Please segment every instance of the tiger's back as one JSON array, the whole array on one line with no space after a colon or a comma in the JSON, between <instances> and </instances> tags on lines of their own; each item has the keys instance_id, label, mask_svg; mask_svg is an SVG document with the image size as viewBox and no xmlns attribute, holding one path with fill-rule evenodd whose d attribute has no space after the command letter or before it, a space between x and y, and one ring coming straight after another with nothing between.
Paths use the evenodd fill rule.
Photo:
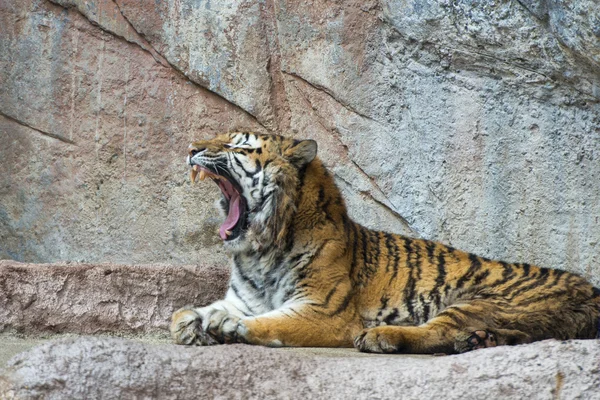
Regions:
<instances>
[{"instance_id":1,"label":"tiger's back","mask_svg":"<svg viewBox=\"0 0 600 400\"><path fill-rule=\"evenodd\" d=\"M185 309L175 313L171 330L175 340L181 343L240 342L277 346L356 346L360 351L379 352L443 353L460 352L502 344L515 344L550 338L594 338L600 314L600 293L581 277L568 272L491 260L457 250L439 243L371 230L361 226L349 218L344 202L332 176L316 156L316 143L273 136L238 133L221 136L212 141L197 142L192 145L190 164L207 170L221 184L228 213L225 225L239 220L231 230L220 230L233 260L230 288L224 300L200 309ZM196 334L200 326L207 336Z\"/></svg>"}]
</instances>

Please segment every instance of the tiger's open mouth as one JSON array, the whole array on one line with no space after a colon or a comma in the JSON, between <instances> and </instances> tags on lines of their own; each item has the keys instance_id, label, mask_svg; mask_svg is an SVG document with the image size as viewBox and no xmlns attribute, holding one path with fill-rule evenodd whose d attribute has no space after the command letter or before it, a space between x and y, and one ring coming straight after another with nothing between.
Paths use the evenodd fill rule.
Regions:
<instances>
[{"instance_id":1,"label":"tiger's open mouth","mask_svg":"<svg viewBox=\"0 0 600 400\"><path fill-rule=\"evenodd\" d=\"M219 187L223 194L228 212L226 219L220 227L219 232L221 239L228 241L239 237L245 227L247 221L247 217L246 213L247 207L246 201L239 186L236 181L226 174L219 175L212 171L198 165L193 165L190 175L192 183L196 183L197 179L203 180L207 177L211 178Z\"/></svg>"}]
</instances>

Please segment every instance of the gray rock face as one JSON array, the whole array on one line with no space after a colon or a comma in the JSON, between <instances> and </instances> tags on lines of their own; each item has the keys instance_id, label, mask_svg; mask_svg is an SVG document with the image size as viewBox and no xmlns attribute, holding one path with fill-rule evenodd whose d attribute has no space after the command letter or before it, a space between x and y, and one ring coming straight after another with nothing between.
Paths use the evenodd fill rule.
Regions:
<instances>
[{"instance_id":1,"label":"gray rock face","mask_svg":"<svg viewBox=\"0 0 600 400\"><path fill-rule=\"evenodd\" d=\"M157 346L119 339L81 338L50 342L14 357L0 374L0 395L7 399L127 398L186 399L209 398L320 398L344 399L353 398L433 398L454 399L477 398L520 399L600 399L600 342L595 340L561 342L549 341L507 348L500 347L475 351L462 355L442 357L367 355L350 350L272 349L242 345L228 345L207 347Z\"/></svg>"},{"instance_id":2,"label":"gray rock face","mask_svg":"<svg viewBox=\"0 0 600 400\"><path fill-rule=\"evenodd\" d=\"M121 262L226 263L215 231L220 221L210 205L218 192L212 187L190 188L182 161L188 141L241 127L318 139L321 156L334 173L355 219L368 226L437 240L484 256L572 270L600 285L600 12L595 0L561 2L549 0L493 1L399 0L327 2L275 1L193 1L133 2L122 0L28 0L0 6L0 78L0 134L5 144L0 151L0 257L37 262L76 260Z\"/></svg>"}]
</instances>

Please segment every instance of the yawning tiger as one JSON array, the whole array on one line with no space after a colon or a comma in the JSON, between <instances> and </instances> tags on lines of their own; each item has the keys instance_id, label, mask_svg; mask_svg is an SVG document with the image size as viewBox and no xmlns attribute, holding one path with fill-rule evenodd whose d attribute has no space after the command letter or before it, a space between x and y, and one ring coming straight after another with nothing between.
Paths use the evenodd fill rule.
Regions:
<instances>
[{"instance_id":1,"label":"yawning tiger","mask_svg":"<svg viewBox=\"0 0 600 400\"><path fill-rule=\"evenodd\" d=\"M452 353L503 344L519 344L544 339L595 338L600 318L600 291L577 275L560 270L490 260L435 242L367 229L351 220L332 176L317 157L316 141L238 132L219 136L211 140L194 142L190 147L187 162L191 168L191 180L210 178L217 183L223 194L221 204L226 216L219 232L232 261L229 289L224 299L202 308L184 308L174 313L171 328L172 336L177 343L202 345L239 342L272 346L309 346L354 347L367 352Z\"/></svg>"}]
</instances>

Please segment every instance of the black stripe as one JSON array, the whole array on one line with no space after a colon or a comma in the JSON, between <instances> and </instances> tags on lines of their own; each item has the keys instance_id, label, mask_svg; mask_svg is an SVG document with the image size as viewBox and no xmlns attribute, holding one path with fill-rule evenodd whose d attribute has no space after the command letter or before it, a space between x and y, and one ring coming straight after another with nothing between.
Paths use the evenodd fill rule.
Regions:
<instances>
[{"instance_id":1,"label":"black stripe","mask_svg":"<svg viewBox=\"0 0 600 400\"><path fill-rule=\"evenodd\" d=\"M365 231L366 230L365 228L361 226L359 230L361 237L361 245L363 256L362 255L363 264L363 268L361 271L365 269L369 263L370 256L368 250L368 248L367 235Z\"/></svg>"},{"instance_id":2,"label":"black stripe","mask_svg":"<svg viewBox=\"0 0 600 400\"><path fill-rule=\"evenodd\" d=\"M435 264L434 259L434 254L436 246L436 243L434 242L429 241L425 241L426 244L427 258L429 264Z\"/></svg>"},{"instance_id":3,"label":"black stripe","mask_svg":"<svg viewBox=\"0 0 600 400\"><path fill-rule=\"evenodd\" d=\"M517 303L519 307L526 306L539 302L547 302L548 299L551 299L556 302L558 299L560 303L560 296L569 295L570 291L566 289L560 289L545 293L542 295L538 295L531 298L520 301Z\"/></svg>"},{"instance_id":4,"label":"black stripe","mask_svg":"<svg viewBox=\"0 0 600 400\"><path fill-rule=\"evenodd\" d=\"M333 218L329 211L330 201L330 199L326 199L328 200L323 204L322 208L325 214L326 219L332 223L332 224L337 225L337 223Z\"/></svg>"},{"instance_id":5,"label":"black stripe","mask_svg":"<svg viewBox=\"0 0 600 400\"><path fill-rule=\"evenodd\" d=\"M333 316L338 315L347 309L353 297L353 292L352 288L351 288L346 295L341 303L338 308L328 315Z\"/></svg>"},{"instance_id":6,"label":"black stripe","mask_svg":"<svg viewBox=\"0 0 600 400\"><path fill-rule=\"evenodd\" d=\"M235 154L233 157L233 158L236 163L244 172L247 178L248 177L253 177L255 173L259 172L257 171L250 171L246 170L241 162L236 156Z\"/></svg>"},{"instance_id":7,"label":"black stripe","mask_svg":"<svg viewBox=\"0 0 600 400\"><path fill-rule=\"evenodd\" d=\"M502 277L491 283L489 286L492 287L498 286L503 284L507 282L515 276L514 270L513 269L511 265L505 262L501 261L499 262L503 269Z\"/></svg>"},{"instance_id":8,"label":"black stripe","mask_svg":"<svg viewBox=\"0 0 600 400\"><path fill-rule=\"evenodd\" d=\"M481 284L483 280L489 276L490 275L490 271L489 270L485 270L479 273L480 274L475 275L473 283L474 286Z\"/></svg>"},{"instance_id":9,"label":"black stripe","mask_svg":"<svg viewBox=\"0 0 600 400\"><path fill-rule=\"evenodd\" d=\"M246 313L242 310L239 310L246 316L254 315L254 311L252 309L248 304L245 299L241 296L239 290L236 285L232 282L230 286L236 296L243 304L246 308L251 314Z\"/></svg>"},{"instance_id":10,"label":"black stripe","mask_svg":"<svg viewBox=\"0 0 600 400\"><path fill-rule=\"evenodd\" d=\"M429 320L430 308L430 307L429 303L425 301L424 296L421 294L419 297L419 299L422 305L423 309L423 315L421 321L421 322L425 322Z\"/></svg>"},{"instance_id":11,"label":"black stripe","mask_svg":"<svg viewBox=\"0 0 600 400\"><path fill-rule=\"evenodd\" d=\"M414 285L413 296L417 297L416 296L416 287L418 286L418 282L421 280L422 270L422 261L421 250L419 247L419 242L415 241L413 242L417 247L415 251L414 276L414 280L413 287ZM416 312L412 316L414 321L420 320L420 319ZM422 295L418 297L422 300Z\"/></svg>"},{"instance_id":12,"label":"black stripe","mask_svg":"<svg viewBox=\"0 0 600 400\"><path fill-rule=\"evenodd\" d=\"M399 268L400 256L399 251L400 253L400 250L398 246L398 237L395 237L392 243L393 243L393 252L394 258L393 269L393 273L390 279L390 282L394 280L397 276Z\"/></svg>"},{"instance_id":13,"label":"black stripe","mask_svg":"<svg viewBox=\"0 0 600 400\"><path fill-rule=\"evenodd\" d=\"M438 272L434 286L430 293L430 298L435 302L437 309L441 308L442 297L440 291L440 290L445 283L446 276L445 261L445 254L441 249L436 259L437 263L437 272Z\"/></svg>"},{"instance_id":14,"label":"black stripe","mask_svg":"<svg viewBox=\"0 0 600 400\"><path fill-rule=\"evenodd\" d=\"M321 243L319 247L310 257L305 264L302 265L298 271L297 275L298 281L303 280L308 277L312 276L312 270L309 268L313 261L319 257L323 249L331 240L326 240Z\"/></svg>"},{"instance_id":15,"label":"black stripe","mask_svg":"<svg viewBox=\"0 0 600 400\"><path fill-rule=\"evenodd\" d=\"M282 298L282 303L284 303L289 300L294 293L296 293L297 289L297 287L296 286L292 286L287 289Z\"/></svg>"},{"instance_id":16,"label":"black stripe","mask_svg":"<svg viewBox=\"0 0 600 400\"><path fill-rule=\"evenodd\" d=\"M370 251L368 251L369 259L367 265L365 265L364 272L365 282L367 282L375 275L377 271L379 266L380 248L381 243L378 232L370 230L366 230L368 237L368 246Z\"/></svg>"},{"instance_id":17,"label":"black stripe","mask_svg":"<svg viewBox=\"0 0 600 400\"><path fill-rule=\"evenodd\" d=\"M412 320L414 321L416 320L414 306L413 302L415 293L415 284L416 284L413 271L415 268L411 261L411 257L413 253L412 246L413 241L405 237L405 242L404 247L406 254L406 267L408 275L407 283L404 289L404 299L407 310Z\"/></svg>"},{"instance_id":18,"label":"black stripe","mask_svg":"<svg viewBox=\"0 0 600 400\"><path fill-rule=\"evenodd\" d=\"M237 271L244 282L247 282L254 291L262 295L264 292L264 288L261 289L257 283L251 278L244 273L237 260L237 256L235 257L234 258L234 267Z\"/></svg>"},{"instance_id":19,"label":"black stripe","mask_svg":"<svg viewBox=\"0 0 600 400\"><path fill-rule=\"evenodd\" d=\"M378 314L381 315L382 311L386 309L389 301L389 296L385 294L381 296L380 300L381 304Z\"/></svg>"},{"instance_id":20,"label":"black stripe","mask_svg":"<svg viewBox=\"0 0 600 400\"><path fill-rule=\"evenodd\" d=\"M266 169L270 164L273 160L269 160L271 159L267 160L264 163L263 168L262 166L263 170L267 170Z\"/></svg>"},{"instance_id":21,"label":"black stripe","mask_svg":"<svg viewBox=\"0 0 600 400\"><path fill-rule=\"evenodd\" d=\"M554 269L556 270L553 270L555 278L553 284L554 285L558 284L558 283L560 279L566 272L566 271L558 269Z\"/></svg>"},{"instance_id":22,"label":"black stripe","mask_svg":"<svg viewBox=\"0 0 600 400\"><path fill-rule=\"evenodd\" d=\"M399 315L399 310L396 308L394 308L390 314L385 317L384 322L389 325L391 325Z\"/></svg>"},{"instance_id":23,"label":"black stripe","mask_svg":"<svg viewBox=\"0 0 600 400\"><path fill-rule=\"evenodd\" d=\"M385 243L387 258L386 269L386 273L389 273L390 269L390 265L392 260L392 243L391 245L392 239L392 235L386 232L383 233L383 234L385 238Z\"/></svg>"},{"instance_id":24,"label":"black stripe","mask_svg":"<svg viewBox=\"0 0 600 400\"><path fill-rule=\"evenodd\" d=\"M295 241L296 231L296 226L293 222L288 224L288 228L286 238L285 236L285 241L284 252L289 253L292 249L294 245ZM295 221L297 211L294 207L291 212L291 216L289 221ZM290 212L289 210L288 208L288 212Z\"/></svg>"},{"instance_id":25,"label":"black stripe","mask_svg":"<svg viewBox=\"0 0 600 400\"><path fill-rule=\"evenodd\" d=\"M319 189L318 200L317 204L320 206L324 202L325 194L324 188L322 185Z\"/></svg>"},{"instance_id":26,"label":"black stripe","mask_svg":"<svg viewBox=\"0 0 600 400\"><path fill-rule=\"evenodd\" d=\"M341 278L335 282L333 287L332 288L328 293L325 298L323 303L322 304L318 304L317 306L325 308L327 308L329 304L330 300L337 290L337 289L339 285L345 278Z\"/></svg>"},{"instance_id":27,"label":"black stripe","mask_svg":"<svg viewBox=\"0 0 600 400\"><path fill-rule=\"evenodd\" d=\"M535 279L535 276L529 275L529 271L528 269L528 274L526 275L521 276L514 282L502 290L504 296L511 294L513 290L515 290L522 286L527 284ZM517 267L520 265L516 264L513 264L513 266Z\"/></svg>"},{"instance_id":28,"label":"black stripe","mask_svg":"<svg viewBox=\"0 0 600 400\"><path fill-rule=\"evenodd\" d=\"M415 244L417 244L417 248L415 252L415 284L416 286L417 282L421 280L422 270L422 261L421 252L417 241Z\"/></svg>"},{"instance_id":29,"label":"black stripe","mask_svg":"<svg viewBox=\"0 0 600 400\"><path fill-rule=\"evenodd\" d=\"M549 270L546 268L540 268L539 272L534 282L528 285L520 287L520 288L512 292L511 295L512 297L516 297L523 293L538 287L545 285L545 284L549 277Z\"/></svg>"},{"instance_id":30,"label":"black stripe","mask_svg":"<svg viewBox=\"0 0 600 400\"><path fill-rule=\"evenodd\" d=\"M365 285L365 271L369 266L370 262L370 258L367 250L368 248L367 239L367 235L365 232L365 228L359 225L358 230L360 234L361 239L360 240L360 245L362 252L362 259L363 263L361 267L358 272L357 278L358 284Z\"/></svg>"},{"instance_id":31,"label":"black stripe","mask_svg":"<svg viewBox=\"0 0 600 400\"><path fill-rule=\"evenodd\" d=\"M298 174L299 180L299 187L303 187L304 185L304 181L308 164L303 166L299 169L299 176ZM265 167L266 169L266 164Z\"/></svg>"},{"instance_id":32,"label":"black stripe","mask_svg":"<svg viewBox=\"0 0 600 400\"><path fill-rule=\"evenodd\" d=\"M481 267L481 263L478 257L472 254L469 254L470 266L467 272L460 278L458 280L456 284L456 289L462 288L466 282L470 280L474 275Z\"/></svg>"},{"instance_id":33,"label":"black stripe","mask_svg":"<svg viewBox=\"0 0 600 400\"><path fill-rule=\"evenodd\" d=\"M299 253L290 258L289 262L288 263L290 269L294 269L300 262L303 257L308 254L310 253L308 252L302 252L304 253Z\"/></svg>"}]
</instances>

